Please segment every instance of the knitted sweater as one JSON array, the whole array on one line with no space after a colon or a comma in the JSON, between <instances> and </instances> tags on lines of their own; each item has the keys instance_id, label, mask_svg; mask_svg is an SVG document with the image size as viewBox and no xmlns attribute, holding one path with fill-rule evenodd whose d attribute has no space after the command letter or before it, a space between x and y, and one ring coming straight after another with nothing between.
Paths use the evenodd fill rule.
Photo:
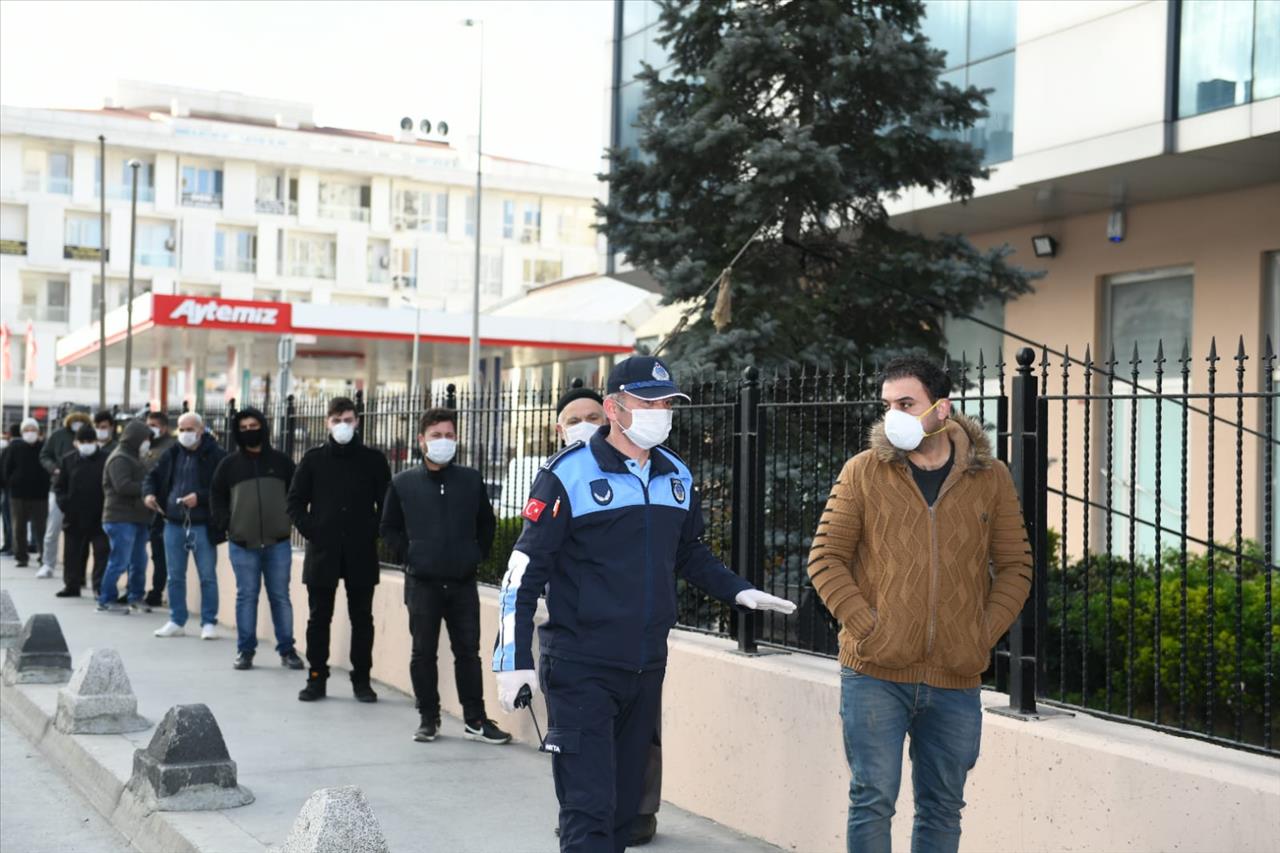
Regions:
<instances>
[{"instance_id":1,"label":"knitted sweater","mask_svg":"<svg viewBox=\"0 0 1280 853\"><path fill-rule=\"evenodd\" d=\"M906 454L889 444L882 421L873 428L869 448L846 462L829 497L812 544L808 571L817 593L840 624L840 663L869 676L897 682L923 682L939 688L976 688L996 640L1008 630L1030 592L1032 558L1016 492L1007 468L992 456L990 444L978 422L954 411L945 431L953 445L954 463L933 507L928 507L907 466Z\"/></svg>"}]
</instances>

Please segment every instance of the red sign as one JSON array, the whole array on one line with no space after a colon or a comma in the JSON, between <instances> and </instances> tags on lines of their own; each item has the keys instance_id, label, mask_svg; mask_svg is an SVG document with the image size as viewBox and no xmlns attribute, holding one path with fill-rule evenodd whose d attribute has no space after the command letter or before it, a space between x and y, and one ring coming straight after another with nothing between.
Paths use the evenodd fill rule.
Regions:
<instances>
[{"instance_id":1,"label":"red sign","mask_svg":"<svg viewBox=\"0 0 1280 853\"><path fill-rule=\"evenodd\" d=\"M207 297L155 294L153 298L153 321L155 325L285 333L292 329L291 305L287 303L235 300Z\"/></svg>"}]
</instances>

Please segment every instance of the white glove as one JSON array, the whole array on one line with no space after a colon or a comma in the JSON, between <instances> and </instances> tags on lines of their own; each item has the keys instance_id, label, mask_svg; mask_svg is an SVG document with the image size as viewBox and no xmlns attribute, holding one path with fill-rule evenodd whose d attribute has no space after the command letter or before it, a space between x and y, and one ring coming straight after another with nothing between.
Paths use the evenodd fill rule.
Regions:
<instances>
[{"instance_id":1,"label":"white glove","mask_svg":"<svg viewBox=\"0 0 1280 853\"><path fill-rule=\"evenodd\" d=\"M522 688L527 685L530 690L530 699L538 693L538 680L535 670L528 670L502 671L495 673L498 685L498 697L501 705L506 712L511 713L516 710L515 702Z\"/></svg>"},{"instance_id":2,"label":"white glove","mask_svg":"<svg viewBox=\"0 0 1280 853\"><path fill-rule=\"evenodd\" d=\"M794 602L774 596L753 588L749 588L739 593L735 598L736 603L749 609L769 610L789 614L795 612L796 606Z\"/></svg>"}]
</instances>

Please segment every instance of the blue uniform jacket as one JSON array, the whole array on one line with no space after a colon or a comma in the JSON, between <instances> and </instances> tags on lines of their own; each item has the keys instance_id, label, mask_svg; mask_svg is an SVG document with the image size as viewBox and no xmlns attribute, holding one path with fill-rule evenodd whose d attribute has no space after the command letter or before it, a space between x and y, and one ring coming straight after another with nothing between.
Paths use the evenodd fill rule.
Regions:
<instances>
[{"instance_id":1,"label":"blue uniform jacket","mask_svg":"<svg viewBox=\"0 0 1280 853\"><path fill-rule=\"evenodd\" d=\"M629 467L627 458L607 442L608 426L600 429L588 444L574 443L548 461L539 472L523 512L525 524L511 556L501 590L501 620L493 658L493 671L534 669L531 649L533 620L540 594L546 589L549 619L540 629L540 647L544 654L579 662L638 671L665 668L668 634L676 620L676 572L718 599L729 602L751 585L731 572L702 542L704 523L689 469L675 453L661 446L651 450L647 481Z\"/></svg>"}]
</instances>

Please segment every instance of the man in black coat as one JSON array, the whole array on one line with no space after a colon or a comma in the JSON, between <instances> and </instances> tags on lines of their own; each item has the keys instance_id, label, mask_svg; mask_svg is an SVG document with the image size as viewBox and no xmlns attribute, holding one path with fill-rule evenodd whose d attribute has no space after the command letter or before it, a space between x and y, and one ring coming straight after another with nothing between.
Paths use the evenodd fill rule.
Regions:
<instances>
[{"instance_id":1,"label":"man in black coat","mask_svg":"<svg viewBox=\"0 0 1280 853\"><path fill-rule=\"evenodd\" d=\"M363 444L358 434L359 420L353 400L339 396L330 402L327 420L330 436L326 443L307 452L297 467L288 496L288 511L294 525L307 541L302 578L308 589L309 615L306 637L309 676L298 700L313 701L326 697L331 622L339 579L344 582L352 631L350 656L353 693L360 702L374 702L378 699L370 684L374 635L371 600L379 577L377 538L382 505L390 479L390 468L383 454Z\"/></svg>"},{"instance_id":2,"label":"man in black coat","mask_svg":"<svg viewBox=\"0 0 1280 853\"><path fill-rule=\"evenodd\" d=\"M57 467L58 473L54 488L54 497L61 514L61 525L65 539L64 588L54 595L58 597L79 597L85 581L85 570L91 549L94 557L92 584L97 596L109 554L109 540L102 526L102 515L104 499L103 472L108 455L99 447L94 427L86 420L74 434L74 447L59 460Z\"/></svg>"},{"instance_id":3,"label":"man in black coat","mask_svg":"<svg viewBox=\"0 0 1280 853\"><path fill-rule=\"evenodd\" d=\"M387 492L381 523L382 539L405 565L405 595L412 641L410 672L421 723L414 735L415 741L430 742L438 735L440 708L438 689L437 650L442 618L448 630L454 661L456 687L463 710L466 738L488 743L506 744L511 738L485 715L479 648L480 612L476 578L477 565L490 553L497 524L480 472L451 463L456 451L456 413L450 409L432 408L420 420L418 440L424 456L424 466L410 468L395 475Z\"/></svg>"},{"instance_id":4,"label":"man in black coat","mask_svg":"<svg viewBox=\"0 0 1280 853\"><path fill-rule=\"evenodd\" d=\"M16 567L23 568L28 565L29 548L39 549L43 542L47 517L50 473L41 465L39 457L42 446L38 421L25 417L20 426L20 440L10 445L5 452L4 480L9 493L14 531ZM27 538L30 524L31 539Z\"/></svg>"}]
</instances>

